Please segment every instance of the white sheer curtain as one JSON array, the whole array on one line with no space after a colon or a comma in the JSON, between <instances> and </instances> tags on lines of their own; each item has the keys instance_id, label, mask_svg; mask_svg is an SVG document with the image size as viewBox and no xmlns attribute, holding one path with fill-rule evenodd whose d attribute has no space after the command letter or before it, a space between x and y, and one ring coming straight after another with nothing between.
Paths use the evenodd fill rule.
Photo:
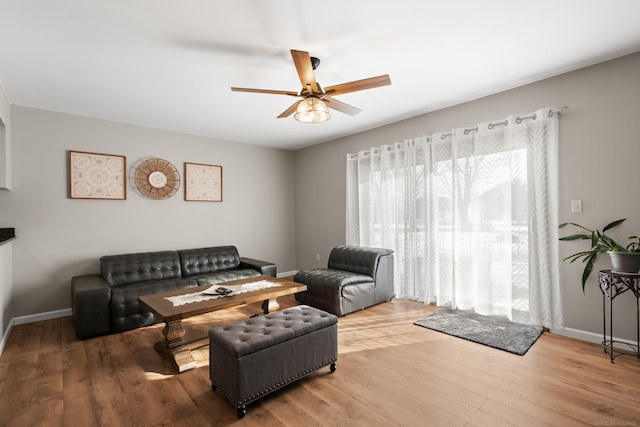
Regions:
<instances>
[{"instance_id":1,"label":"white sheer curtain","mask_svg":"<svg viewBox=\"0 0 640 427\"><path fill-rule=\"evenodd\" d=\"M542 109L532 113L479 124L474 129L456 129L449 133L440 133L347 155L347 240L349 244L390 248L395 250L395 284L397 297L463 309L472 309L482 314L501 315L513 320L556 328L562 325L558 272L557 235L557 175L558 117L551 109Z\"/></svg>"}]
</instances>

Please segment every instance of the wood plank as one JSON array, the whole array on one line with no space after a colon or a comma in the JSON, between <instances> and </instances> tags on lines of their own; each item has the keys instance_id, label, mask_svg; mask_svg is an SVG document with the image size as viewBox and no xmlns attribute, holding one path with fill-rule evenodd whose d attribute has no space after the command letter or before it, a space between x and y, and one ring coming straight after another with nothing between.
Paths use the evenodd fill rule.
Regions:
<instances>
[{"instance_id":1,"label":"wood plank","mask_svg":"<svg viewBox=\"0 0 640 427\"><path fill-rule=\"evenodd\" d=\"M113 335L85 340L85 350L87 354L87 364L91 380L91 392L94 398L96 417L100 425L127 425L137 418L130 408L126 396L126 391L121 382L111 352L117 345L118 335ZM125 387L131 387L135 386L128 379L124 378Z\"/></svg>"},{"instance_id":2,"label":"wood plank","mask_svg":"<svg viewBox=\"0 0 640 427\"><path fill-rule=\"evenodd\" d=\"M71 365L63 369L63 381L64 389L63 393L64 413L64 419L65 425L80 425L90 427L99 425L99 421L97 415L97 405L91 384L91 375L87 363Z\"/></svg>"}]
</instances>

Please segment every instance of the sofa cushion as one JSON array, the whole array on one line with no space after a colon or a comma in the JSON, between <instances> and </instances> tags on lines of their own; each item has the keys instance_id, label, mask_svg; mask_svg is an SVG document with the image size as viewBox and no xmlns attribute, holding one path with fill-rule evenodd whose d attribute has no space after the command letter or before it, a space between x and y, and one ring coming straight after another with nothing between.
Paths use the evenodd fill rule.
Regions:
<instances>
[{"instance_id":1,"label":"sofa cushion","mask_svg":"<svg viewBox=\"0 0 640 427\"><path fill-rule=\"evenodd\" d=\"M307 270L298 272L294 277L295 282L306 284L312 284L327 289L327 291L340 293L342 288L349 285L370 283L369 284L373 285L373 278L367 275L354 273L348 271L338 270L330 268L322 268L324 269Z\"/></svg>"},{"instance_id":2,"label":"sofa cushion","mask_svg":"<svg viewBox=\"0 0 640 427\"><path fill-rule=\"evenodd\" d=\"M205 274L225 270L236 269L240 264L240 259L238 251L235 246L221 246L217 247L183 250L178 251L183 276L186 277Z\"/></svg>"},{"instance_id":3,"label":"sofa cushion","mask_svg":"<svg viewBox=\"0 0 640 427\"><path fill-rule=\"evenodd\" d=\"M210 340L215 342L229 354L236 358L247 355L323 328L336 324L338 320L336 316L314 308L302 305L254 317L234 323L214 328L209 331Z\"/></svg>"},{"instance_id":4,"label":"sofa cushion","mask_svg":"<svg viewBox=\"0 0 640 427\"><path fill-rule=\"evenodd\" d=\"M162 251L160 252L152 252L105 256L100 259L101 265L101 274L105 281L112 287L116 287L143 281L169 279L178 279L182 277L179 257L176 251Z\"/></svg>"},{"instance_id":5,"label":"sofa cushion","mask_svg":"<svg viewBox=\"0 0 640 427\"><path fill-rule=\"evenodd\" d=\"M235 280L239 280L258 276L261 274L257 270L249 269L243 269L239 270L224 270L211 273L208 273L191 276L189 277L196 280L199 286L204 285L211 285Z\"/></svg>"},{"instance_id":6,"label":"sofa cushion","mask_svg":"<svg viewBox=\"0 0 640 427\"><path fill-rule=\"evenodd\" d=\"M330 254L327 266L331 269L348 271L369 276L374 279L376 273L376 269L378 265L378 258L385 255L389 255L394 252L388 249L363 247L344 245L333 248Z\"/></svg>"},{"instance_id":7,"label":"sofa cushion","mask_svg":"<svg viewBox=\"0 0 640 427\"><path fill-rule=\"evenodd\" d=\"M295 282L307 284L307 291L296 294L294 298L298 301L338 315L343 315L347 312L345 308L345 302L347 307L372 305L375 283L371 277L346 271L336 270L325 268L298 272L294 277Z\"/></svg>"},{"instance_id":8,"label":"sofa cushion","mask_svg":"<svg viewBox=\"0 0 640 427\"><path fill-rule=\"evenodd\" d=\"M154 315L138 302L138 296L193 287L198 285L194 279L188 278L186 279L172 279L152 280L129 284L112 288L111 310L112 328L112 332L118 332L150 325L159 321Z\"/></svg>"}]
</instances>

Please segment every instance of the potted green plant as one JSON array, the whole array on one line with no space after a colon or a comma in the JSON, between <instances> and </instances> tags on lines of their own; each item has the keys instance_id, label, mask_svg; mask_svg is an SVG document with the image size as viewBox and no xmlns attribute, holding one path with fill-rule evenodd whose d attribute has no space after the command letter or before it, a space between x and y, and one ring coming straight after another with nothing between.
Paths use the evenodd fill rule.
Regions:
<instances>
[{"instance_id":1,"label":"potted green plant","mask_svg":"<svg viewBox=\"0 0 640 427\"><path fill-rule=\"evenodd\" d=\"M592 247L588 250L575 253L564 258L561 262L567 262L572 263L577 260L581 260L585 265L582 276L582 287L584 292L585 284L591 273L596 259L598 255L605 252L610 255L612 262L612 270L617 272L626 273L640 273L640 238L636 235L628 237L631 241L626 246L619 243L606 234L607 231L619 225L627 218L614 221L605 226L601 231L596 229L592 230L575 223L562 223L559 227L573 226L578 228L583 232L559 238L561 241L584 240L590 240Z\"/></svg>"}]
</instances>

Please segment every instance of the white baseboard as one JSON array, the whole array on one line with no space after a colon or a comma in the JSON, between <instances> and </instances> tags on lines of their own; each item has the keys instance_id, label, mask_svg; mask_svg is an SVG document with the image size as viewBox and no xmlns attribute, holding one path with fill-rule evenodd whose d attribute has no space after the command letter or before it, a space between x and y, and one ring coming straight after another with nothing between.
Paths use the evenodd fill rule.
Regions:
<instances>
[{"instance_id":1,"label":"white baseboard","mask_svg":"<svg viewBox=\"0 0 640 427\"><path fill-rule=\"evenodd\" d=\"M276 277L279 278L287 277L292 276L293 276L299 271L295 270L293 271L277 273Z\"/></svg>"},{"instance_id":2,"label":"white baseboard","mask_svg":"<svg viewBox=\"0 0 640 427\"><path fill-rule=\"evenodd\" d=\"M12 318L7 326L7 327L2 338L2 340L0 340L0 356L2 355L7 341L10 334L13 328L14 324L14 319Z\"/></svg>"},{"instance_id":3,"label":"white baseboard","mask_svg":"<svg viewBox=\"0 0 640 427\"><path fill-rule=\"evenodd\" d=\"M551 329L551 333L588 342L596 343L600 344L603 338L602 334L598 334L586 331L570 328L564 327L559 329Z\"/></svg>"},{"instance_id":4,"label":"white baseboard","mask_svg":"<svg viewBox=\"0 0 640 427\"><path fill-rule=\"evenodd\" d=\"M594 333L586 331L570 328L565 327L560 329L552 329L551 332L555 334L584 341L598 344L602 344L603 340L603 334L599 333ZM631 340L615 337L613 337L614 340L620 342L634 345L638 344L636 342Z\"/></svg>"},{"instance_id":5,"label":"white baseboard","mask_svg":"<svg viewBox=\"0 0 640 427\"><path fill-rule=\"evenodd\" d=\"M0 356L2 355L9 336L14 326L19 325L37 322L38 321L48 320L72 315L72 308L59 310L36 314L16 317L11 319L0 342Z\"/></svg>"},{"instance_id":6,"label":"white baseboard","mask_svg":"<svg viewBox=\"0 0 640 427\"><path fill-rule=\"evenodd\" d=\"M67 308L69 309L65 309L30 315L17 317L12 319L13 325L18 325L37 322L38 321L48 320L72 315L72 308Z\"/></svg>"}]
</instances>

